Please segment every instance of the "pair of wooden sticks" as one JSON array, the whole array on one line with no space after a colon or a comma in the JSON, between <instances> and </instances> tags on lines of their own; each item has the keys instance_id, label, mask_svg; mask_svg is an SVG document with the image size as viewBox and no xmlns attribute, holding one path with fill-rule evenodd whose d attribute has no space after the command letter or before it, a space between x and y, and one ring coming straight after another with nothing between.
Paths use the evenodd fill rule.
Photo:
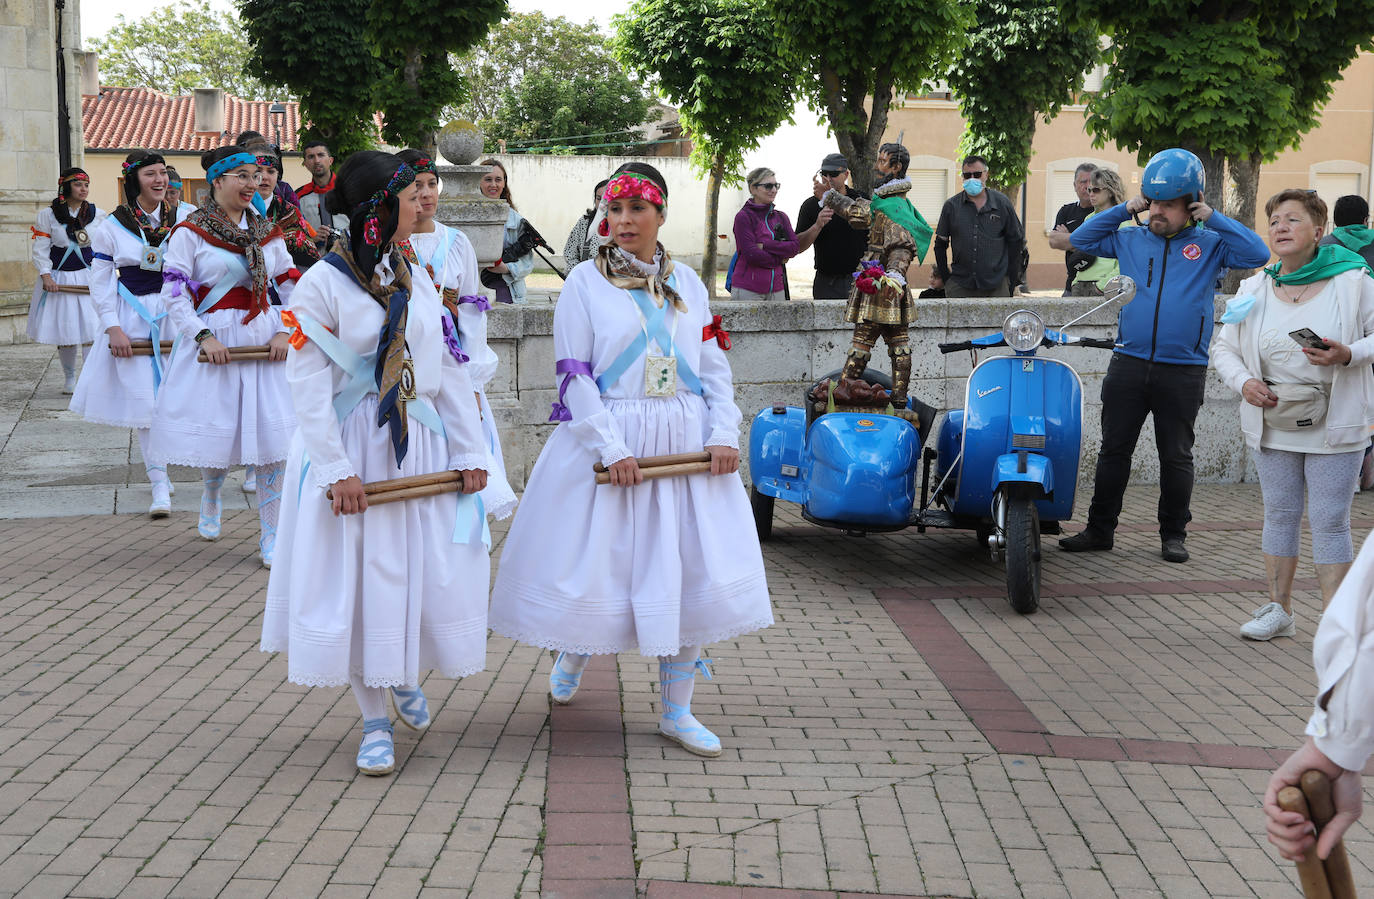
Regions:
<instances>
[{"instance_id":1,"label":"pair of wooden sticks","mask_svg":"<svg viewBox=\"0 0 1374 899\"><path fill-rule=\"evenodd\" d=\"M229 347L230 362L253 361L270 361L270 347L266 345ZM150 340L134 340L130 342L133 356L152 356L152 345ZM174 345L173 341L160 341L160 354L170 353ZM198 362L208 363L208 357L203 349L198 354Z\"/></svg>"},{"instance_id":2,"label":"pair of wooden sticks","mask_svg":"<svg viewBox=\"0 0 1374 899\"><path fill-rule=\"evenodd\" d=\"M1343 842L1338 842L1324 862L1317 857L1315 848L1308 850L1303 860L1297 863L1300 881L1306 899L1355 899L1356 895L1351 867ZM1277 801L1281 809L1297 812L1313 822L1318 834L1335 815L1330 778L1325 773L1317 770L1309 770L1300 777L1300 787L1288 786L1279 791Z\"/></svg>"},{"instance_id":3,"label":"pair of wooden sticks","mask_svg":"<svg viewBox=\"0 0 1374 899\"><path fill-rule=\"evenodd\" d=\"M370 482L363 485L369 506L460 491L462 475L455 471L445 471L430 474ZM646 479L711 471L709 452L643 457L638 462ZM599 463L594 466L597 484L609 484L609 472ZM332 490L325 493L328 499L333 500Z\"/></svg>"},{"instance_id":4,"label":"pair of wooden sticks","mask_svg":"<svg viewBox=\"0 0 1374 899\"><path fill-rule=\"evenodd\" d=\"M709 473L711 469L710 453L702 452L665 455L639 458L637 462L644 479L651 479L699 473ZM606 467L597 462L594 466L596 484L611 484L610 475Z\"/></svg>"},{"instance_id":5,"label":"pair of wooden sticks","mask_svg":"<svg viewBox=\"0 0 1374 899\"><path fill-rule=\"evenodd\" d=\"M80 285L57 285L54 290L48 292L88 295L90 291L88 286Z\"/></svg>"}]
</instances>

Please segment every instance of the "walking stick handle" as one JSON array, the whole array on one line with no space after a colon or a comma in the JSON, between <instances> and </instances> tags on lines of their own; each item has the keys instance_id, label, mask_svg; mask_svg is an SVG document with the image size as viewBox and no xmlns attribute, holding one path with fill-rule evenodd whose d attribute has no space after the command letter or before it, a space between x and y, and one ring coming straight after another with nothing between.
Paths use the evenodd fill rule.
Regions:
<instances>
[{"instance_id":1,"label":"walking stick handle","mask_svg":"<svg viewBox=\"0 0 1374 899\"><path fill-rule=\"evenodd\" d=\"M1325 868L1316 854L1314 849L1306 853L1303 860L1296 862L1303 893L1306 899L1334 899L1330 889ZM1305 819L1312 820L1304 793L1296 786L1283 787L1278 793L1277 800L1280 809L1300 813Z\"/></svg>"},{"instance_id":2,"label":"walking stick handle","mask_svg":"<svg viewBox=\"0 0 1374 899\"><path fill-rule=\"evenodd\" d=\"M1323 772L1312 768L1300 777L1300 786L1311 812L1311 818L1319 834L1335 815L1331 779ZM1343 841L1338 841L1323 863L1332 899L1352 899L1356 896L1351 866Z\"/></svg>"}]
</instances>

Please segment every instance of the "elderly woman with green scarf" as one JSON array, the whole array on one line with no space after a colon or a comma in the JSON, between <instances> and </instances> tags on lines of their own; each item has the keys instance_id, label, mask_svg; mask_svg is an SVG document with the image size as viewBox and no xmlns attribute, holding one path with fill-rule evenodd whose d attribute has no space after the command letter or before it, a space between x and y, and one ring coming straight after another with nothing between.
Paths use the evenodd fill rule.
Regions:
<instances>
[{"instance_id":1,"label":"elderly woman with green scarf","mask_svg":"<svg viewBox=\"0 0 1374 899\"><path fill-rule=\"evenodd\" d=\"M1350 531L1350 510L1374 414L1374 285L1365 260L1343 246L1317 244L1327 227L1327 205L1314 193L1290 188L1271 197L1266 204L1269 242L1279 261L1243 282L1222 317L1223 326L1212 352L1218 375L1243 398L1240 407L1241 428L1252 450L1261 485L1265 511L1262 545L1269 598L1240 628L1241 636L1258 641L1297 634L1292 599L1305 494L1317 577L1325 608L1355 558Z\"/></svg>"}]
</instances>

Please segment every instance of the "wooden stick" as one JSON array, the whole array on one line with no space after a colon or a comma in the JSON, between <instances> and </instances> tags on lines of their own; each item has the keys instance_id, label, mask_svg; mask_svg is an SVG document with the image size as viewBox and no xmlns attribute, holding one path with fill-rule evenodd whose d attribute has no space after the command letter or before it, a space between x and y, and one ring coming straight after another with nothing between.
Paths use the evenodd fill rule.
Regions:
<instances>
[{"instance_id":1,"label":"wooden stick","mask_svg":"<svg viewBox=\"0 0 1374 899\"><path fill-rule=\"evenodd\" d=\"M667 465L673 465L690 462L710 462L710 456L708 452L703 452L662 455L658 456L644 457L637 460L640 469L647 469ZM599 473L606 472L607 468L598 462L594 466L594 471Z\"/></svg>"},{"instance_id":2,"label":"wooden stick","mask_svg":"<svg viewBox=\"0 0 1374 899\"><path fill-rule=\"evenodd\" d=\"M79 285L57 285L54 292L74 294L89 295L90 291L89 286Z\"/></svg>"},{"instance_id":3,"label":"wooden stick","mask_svg":"<svg viewBox=\"0 0 1374 899\"><path fill-rule=\"evenodd\" d=\"M435 496L443 494L460 492L462 485L461 480L403 489L397 489L376 493L368 493L367 500L369 507L416 498L421 498Z\"/></svg>"},{"instance_id":4,"label":"wooden stick","mask_svg":"<svg viewBox=\"0 0 1374 899\"><path fill-rule=\"evenodd\" d=\"M710 473L712 463L708 460L656 466L641 469L644 480L700 473ZM597 472L595 478L596 484L611 484L609 471Z\"/></svg>"},{"instance_id":5,"label":"wooden stick","mask_svg":"<svg viewBox=\"0 0 1374 899\"><path fill-rule=\"evenodd\" d=\"M252 361L270 361L271 347L264 345L247 345L249 346L228 347L231 362ZM205 350L200 348L197 358L199 362L207 363L209 360Z\"/></svg>"},{"instance_id":6,"label":"wooden stick","mask_svg":"<svg viewBox=\"0 0 1374 899\"><path fill-rule=\"evenodd\" d=\"M131 340L132 356L152 356L152 346L150 340ZM165 354L171 352L174 341L160 341L160 354Z\"/></svg>"},{"instance_id":7,"label":"wooden stick","mask_svg":"<svg viewBox=\"0 0 1374 899\"><path fill-rule=\"evenodd\" d=\"M428 474L404 477L366 483L363 486L370 503L376 497L389 493L461 482L461 473L456 471L444 471ZM332 499L332 490L327 492L327 498Z\"/></svg>"},{"instance_id":8,"label":"wooden stick","mask_svg":"<svg viewBox=\"0 0 1374 899\"><path fill-rule=\"evenodd\" d=\"M1311 818L1319 834L1335 815L1331 781L1323 771L1313 769L1304 773L1300 779L1300 785L1311 813ZM1338 841L1323 863L1331 895L1335 899L1355 899L1356 895L1350 863L1343 841Z\"/></svg>"},{"instance_id":9,"label":"wooden stick","mask_svg":"<svg viewBox=\"0 0 1374 899\"><path fill-rule=\"evenodd\" d=\"M1326 871L1314 848L1305 853L1303 860L1296 862L1304 896L1308 899L1334 899L1328 883ZM1280 789L1277 798L1278 804L1282 810L1297 812L1307 819L1311 820L1307 802L1302 791L1293 785Z\"/></svg>"}]
</instances>

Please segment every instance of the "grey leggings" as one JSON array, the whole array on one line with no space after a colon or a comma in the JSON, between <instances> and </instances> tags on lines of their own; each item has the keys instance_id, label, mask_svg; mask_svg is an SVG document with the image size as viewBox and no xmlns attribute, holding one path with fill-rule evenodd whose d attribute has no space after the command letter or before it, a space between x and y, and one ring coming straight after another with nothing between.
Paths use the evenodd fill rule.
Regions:
<instances>
[{"instance_id":1,"label":"grey leggings","mask_svg":"<svg viewBox=\"0 0 1374 899\"><path fill-rule=\"evenodd\" d=\"M1352 561L1354 556L1350 527L1350 513L1363 457L1363 448L1351 452L1327 454L1305 453L1261 448L1254 455L1264 501L1263 553L1274 556L1297 557L1299 553L1300 530L1306 489L1307 509L1312 538L1314 562L1318 564L1338 564Z\"/></svg>"}]
</instances>

